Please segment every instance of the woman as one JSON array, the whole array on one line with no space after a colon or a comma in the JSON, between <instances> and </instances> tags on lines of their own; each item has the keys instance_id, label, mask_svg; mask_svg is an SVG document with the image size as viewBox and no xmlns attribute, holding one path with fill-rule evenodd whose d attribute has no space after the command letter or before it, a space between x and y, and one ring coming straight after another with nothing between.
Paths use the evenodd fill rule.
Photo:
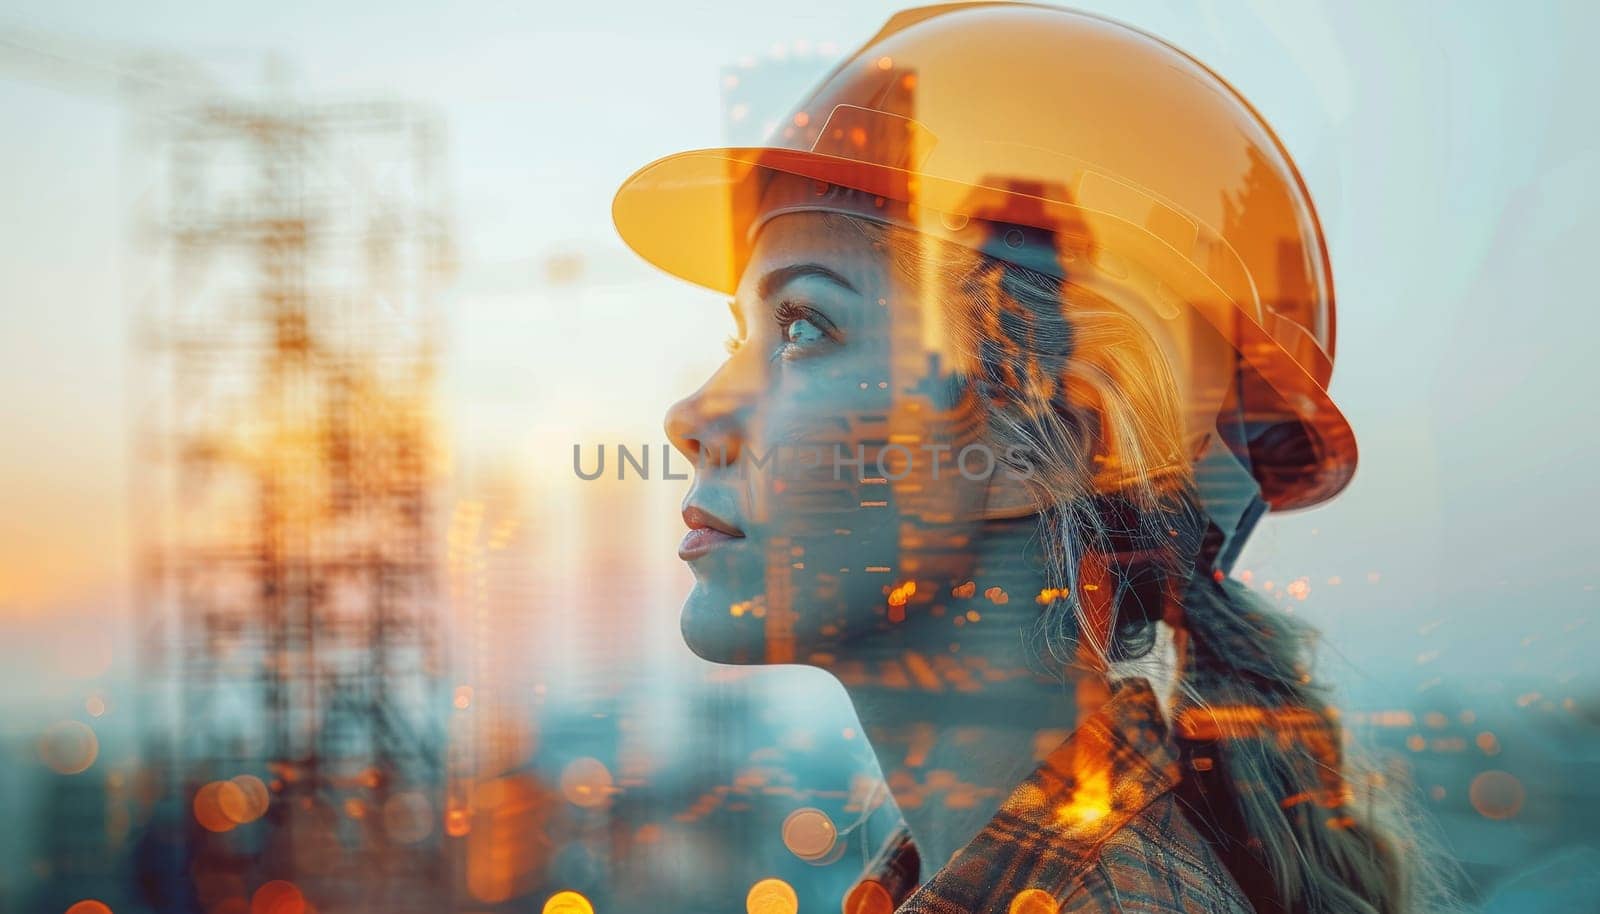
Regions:
<instances>
[{"instance_id":1,"label":"woman","mask_svg":"<svg viewBox=\"0 0 1600 914\"><path fill-rule=\"evenodd\" d=\"M1263 511L1308 507L1337 495L1355 470L1354 436L1326 392L1334 347L1333 297L1325 249L1310 200L1286 153L1256 113L1210 70L1155 38L1085 14L1019 3L930 7L901 13L796 108L767 147L686 152L647 165L618 192L613 214L624 239L646 259L688 280L729 293L736 329L725 365L666 419L674 445L697 464L680 552L697 579L683 611L683 636L700 657L727 663L807 663L833 672L847 689L908 827L892 837L846 903L846 911L1406 911L1420 886L1400 865L1408 848L1370 820L1342 774L1339 726L1307 674L1308 634L1226 577L1241 544Z\"/></svg>"}]
</instances>

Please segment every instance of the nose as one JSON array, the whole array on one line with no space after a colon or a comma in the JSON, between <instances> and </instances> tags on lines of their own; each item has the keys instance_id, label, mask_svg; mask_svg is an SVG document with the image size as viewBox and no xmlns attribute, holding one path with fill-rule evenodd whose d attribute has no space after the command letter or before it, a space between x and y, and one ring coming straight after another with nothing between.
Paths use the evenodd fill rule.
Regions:
<instances>
[{"instance_id":1,"label":"nose","mask_svg":"<svg viewBox=\"0 0 1600 914\"><path fill-rule=\"evenodd\" d=\"M665 416L664 429L672 445L700 469L716 466L730 466L739 458L743 442L743 434L737 408L730 395L711 390L709 384L671 406Z\"/></svg>"}]
</instances>

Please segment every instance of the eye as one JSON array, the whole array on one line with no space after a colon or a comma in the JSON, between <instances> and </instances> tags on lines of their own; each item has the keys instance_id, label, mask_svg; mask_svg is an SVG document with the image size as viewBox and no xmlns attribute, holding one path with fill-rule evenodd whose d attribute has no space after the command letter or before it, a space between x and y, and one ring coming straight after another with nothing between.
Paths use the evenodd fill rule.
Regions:
<instances>
[{"instance_id":1,"label":"eye","mask_svg":"<svg viewBox=\"0 0 1600 914\"><path fill-rule=\"evenodd\" d=\"M819 342L828 336L808 318L800 318L786 325L785 336L788 343L800 345Z\"/></svg>"},{"instance_id":2,"label":"eye","mask_svg":"<svg viewBox=\"0 0 1600 914\"><path fill-rule=\"evenodd\" d=\"M832 322L812 308L784 300L775 310L775 318L780 330L783 342L774 356L790 359L804 356L820 350L824 346L839 339L838 333Z\"/></svg>"}]
</instances>

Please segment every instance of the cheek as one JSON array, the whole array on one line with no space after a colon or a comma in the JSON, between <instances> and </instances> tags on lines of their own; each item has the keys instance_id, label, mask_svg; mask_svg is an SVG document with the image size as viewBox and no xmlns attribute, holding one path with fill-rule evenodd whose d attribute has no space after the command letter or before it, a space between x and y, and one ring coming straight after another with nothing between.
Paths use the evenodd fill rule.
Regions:
<instances>
[{"instance_id":1,"label":"cheek","mask_svg":"<svg viewBox=\"0 0 1600 914\"><path fill-rule=\"evenodd\" d=\"M746 462L753 518L781 535L810 536L819 531L830 532L840 526L839 516L856 514L863 501L872 501L871 483L862 481L877 475L872 461L886 432L886 416L890 408L889 392L871 381L860 360L842 352L835 357L775 364L766 395L755 405L750 418L751 451ZM854 462L862 451L868 456L863 464Z\"/></svg>"},{"instance_id":2,"label":"cheek","mask_svg":"<svg viewBox=\"0 0 1600 914\"><path fill-rule=\"evenodd\" d=\"M776 364L768 393L751 413L751 449L745 465L753 526L759 539L768 607L779 612L791 611L794 632L801 645L814 645L861 626L862 615L883 601L880 591L891 584L889 569L899 565L899 532L889 486L876 479L875 456L886 433L890 396L855 359L839 357ZM864 464L855 464L857 453L866 453Z\"/></svg>"},{"instance_id":3,"label":"cheek","mask_svg":"<svg viewBox=\"0 0 1600 914\"><path fill-rule=\"evenodd\" d=\"M966 480L956 467L960 430L971 425L956 418L950 404L912 393L894 394L884 370L866 371L839 360L842 366L826 374L794 372L775 383L758 416L755 457L769 460L763 468L750 471L750 490L764 557L767 601L776 609L792 608L794 631L803 643L825 643L896 623L888 594L913 579L939 590L970 571L973 539L979 528L970 511L981 498L982 484Z\"/></svg>"}]
</instances>

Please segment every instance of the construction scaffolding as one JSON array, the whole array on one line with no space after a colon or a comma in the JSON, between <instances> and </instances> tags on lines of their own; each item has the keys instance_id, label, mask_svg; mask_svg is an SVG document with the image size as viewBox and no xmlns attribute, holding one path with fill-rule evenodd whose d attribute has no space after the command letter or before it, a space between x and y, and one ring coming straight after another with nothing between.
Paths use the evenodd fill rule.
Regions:
<instances>
[{"instance_id":1,"label":"construction scaffolding","mask_svg":"<svg viewBox=\"0 0 1600 914\"><path fill-rule=\"evenodd\" d=\"M435 498L443 473L432 398L439 329L436 296L451 261L439 121L403 103L175 102L153 101L137 111L136 163L152 170L135 205L136 330L139 382L150 393L139 421L138 529L142 664L157 741L148 754L169 797L173 884L154 888L160 910L269 909L281 895L322 913L449 911L455 874L443 831L445 715L449 706Z\"/></svg>"}]
</instances>

